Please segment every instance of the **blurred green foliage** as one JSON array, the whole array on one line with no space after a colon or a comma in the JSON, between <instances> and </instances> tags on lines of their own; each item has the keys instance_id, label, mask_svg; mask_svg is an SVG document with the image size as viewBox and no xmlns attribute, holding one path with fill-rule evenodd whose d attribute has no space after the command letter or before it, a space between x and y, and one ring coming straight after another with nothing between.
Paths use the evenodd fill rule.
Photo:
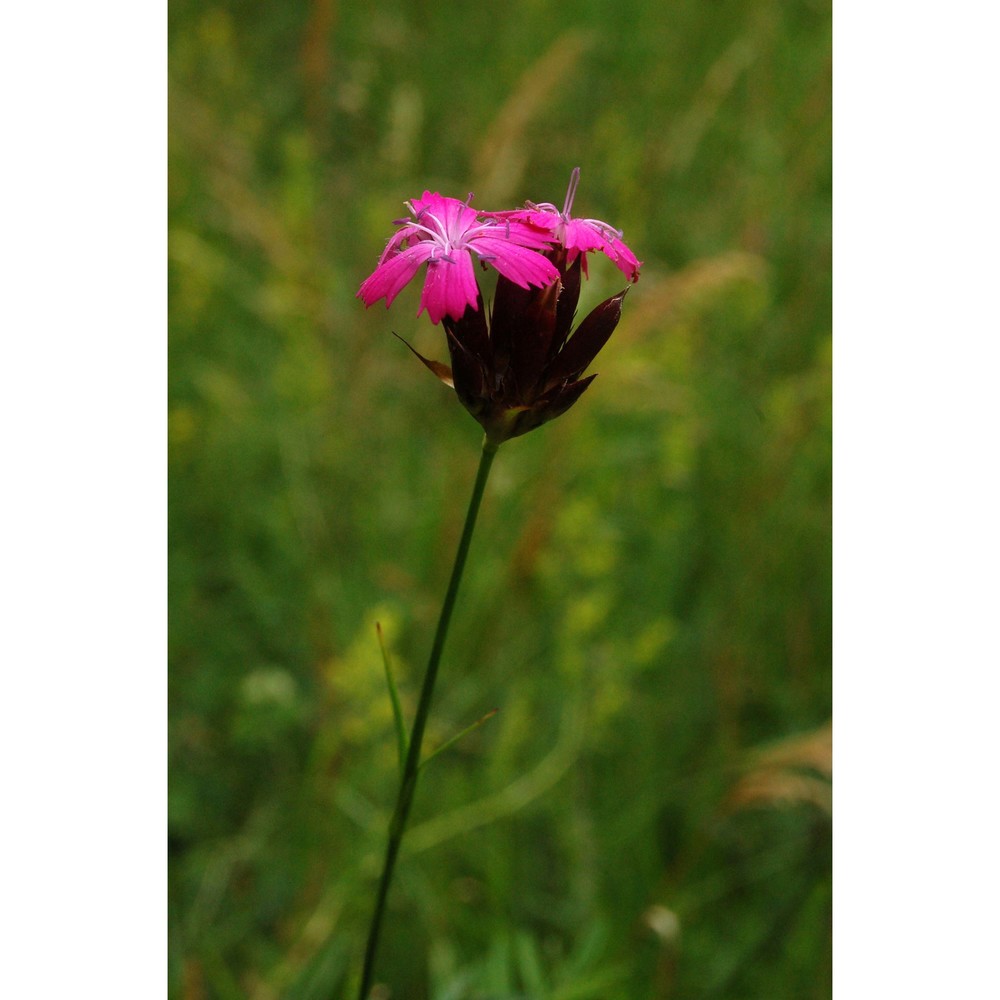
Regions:
<instances>
[{"instance_id":1,"label":"blurred green foliage","mask_svg":"<svg viewBox=\"0 0 1000 1000\"><path fill-rule=\"evenodd\" d=\"M170 289L171 997L313 1000L351 996L396 785L396 743L374 624L382 622L410 717L478 456L480 428L389 332L395 329L432 358L447 354L440 329L416 318L417 290L367 312L354 297L408 198L428 188L498 210L530 200L561 202L571 167L583 168L576 211L618 224L645 265L587 396L564 418L500 449L442 669L427 741L431 749L495 706L500 713L426 770L390 904L379 974L405 1000L810 998L830 995L830 13L826 2L667 2L540 4L381 3L175 1L171 6ZM595 258L580 311L620 289L619 272Z\"/></svg>"}]
</instances>

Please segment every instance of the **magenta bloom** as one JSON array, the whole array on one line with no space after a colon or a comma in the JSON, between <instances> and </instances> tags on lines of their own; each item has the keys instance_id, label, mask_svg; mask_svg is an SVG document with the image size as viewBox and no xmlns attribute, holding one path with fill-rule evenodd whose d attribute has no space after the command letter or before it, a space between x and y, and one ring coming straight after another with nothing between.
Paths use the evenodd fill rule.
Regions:
<instances>
[{"instance_id":1,"label":"magenta bloom","mask_svg":"<svg viewBox=\"0 0 1000 1000\"><path fill-rule=\"evenodd\" d=\"M426 367L454 391L469 413L481 424L492 446L526 433L563 414L572 407L597 376L584 374L617 327L626 289L597 306L573 329L588 253L599 249L632 281L637 280L641 264L621 239L621 233L600 220L573 218L570 214L581 172L574 168L562 212L552 205L527 202L524 210L476 213L467 203L426 191L407 205L412 217L395 222L399 228L388 243L374 272L362 284L357 294L368 306L385 297L387 308L403 288L426 265L420 308L444 328L451 365L427 358L410 348ZM499 271L491 307L487 310L476 280L472 254Z\"/></svg>"},{"instance_id":2,"label":"magenta bloom","mask_svg":"<svg viewBox=\"0 0 1000 1000\"><path fill-rule=\"evenodd\" d=\"M605 254L623 273L627 279L634 282L638 279L641 263L622 240L622 233L607 223L593 219L575 219L570 215L580 175L580 167L573 170L562 212L551 203L536 204L529 202L524 210L500 214L514 220L525 222L544 231L552 232L553 237L567 250L567 263L571 265L578 255L583 255L582 266L585 275L587 271L586 253L597 250Z\"/></svg>"},{"instance_id":3,"label":"magenta bloom","mask_svg":"<svg viewBox=\"0 0 1000 1000\"><path fill-rule=\"evenodd\" d=\"M423 264L428 264L418 314L425 309L435 325L445 318L460 319L468 307L478 309L479 293L472 260L473 253L521 288L548 286L559 277L559 270L538 251L548 251L556 237L519 219L482 218L466 203L425 190L422 198L406 203L413 217L396 222L401 227L390 240L375 271L363 282L357 294L368 306L384 297L388 307L404 286L414 278Z\"/></svg>"}]
</instances>

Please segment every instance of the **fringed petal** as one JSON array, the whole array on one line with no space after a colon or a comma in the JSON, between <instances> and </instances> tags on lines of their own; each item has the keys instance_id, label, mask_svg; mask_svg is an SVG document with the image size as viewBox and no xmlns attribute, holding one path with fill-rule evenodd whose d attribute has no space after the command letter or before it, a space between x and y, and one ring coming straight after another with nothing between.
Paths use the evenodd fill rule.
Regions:
<instances>
[{"instance_id":1,"label":"fringed petal","mask_svg":"<svg viewBox=\"0 0 1000 1000\"><path fill-rule=\"evenodd\" d=\"M419 268L429 257L433 249L431 243L418 243L417 245L400 251L378 266L374 272L362 283L357 294L368 307L385 296L387 309L405 285L414 277Z\"/></svg>"}]
</instances>

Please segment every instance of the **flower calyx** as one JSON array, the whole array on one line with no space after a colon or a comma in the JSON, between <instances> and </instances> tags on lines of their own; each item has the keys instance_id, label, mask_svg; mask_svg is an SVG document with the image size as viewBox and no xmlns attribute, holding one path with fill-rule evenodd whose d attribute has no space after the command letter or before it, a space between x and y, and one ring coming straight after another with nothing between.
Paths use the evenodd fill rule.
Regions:
<instances>
[{"instance_id":1,"label":"flower calyx","mask_svg":"<svg viewBox=\"0 0 1000 1000\"><path fill-rule=\"evenodd\" d=\"M554 254L560 277L548 287L524 289L501 276L497 282L495 299L488 318L480 297L475 307L468 307L460 319L444 318L451 366L417 356L442 381L453 388L464 407L483 427L489 440L495 445L524 434L565 413L587 389L596 376L583 374L612 334L621 317L621 304L628 288L595 307L571 334L571 328L580 292L581 257L567 265L565 252Z\"/></svg>"}]
</instances>

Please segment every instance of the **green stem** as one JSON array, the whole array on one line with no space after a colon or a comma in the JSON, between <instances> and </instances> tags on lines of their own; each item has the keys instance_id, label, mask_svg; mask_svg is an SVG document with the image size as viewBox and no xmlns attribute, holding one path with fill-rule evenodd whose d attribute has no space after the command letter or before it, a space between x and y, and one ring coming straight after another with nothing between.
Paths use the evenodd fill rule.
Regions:
<instances>
[{"instance_id":1,"label":"green stem","mask_svg":"<svg viewBox=\"0 0 1000 1000\"><path fill-rule=\"evenodd\" d=\"M390 826L387 850L365 952L359 1000L367 1000L373 977L375 959L388 893L414 795L420 763L421 748L439 666L453 609L474 530L478 512L491 466L499 445L484 439L482 454L463 530L440 615L422 687L397 798Z\"/></svg>"}]
</instances>

